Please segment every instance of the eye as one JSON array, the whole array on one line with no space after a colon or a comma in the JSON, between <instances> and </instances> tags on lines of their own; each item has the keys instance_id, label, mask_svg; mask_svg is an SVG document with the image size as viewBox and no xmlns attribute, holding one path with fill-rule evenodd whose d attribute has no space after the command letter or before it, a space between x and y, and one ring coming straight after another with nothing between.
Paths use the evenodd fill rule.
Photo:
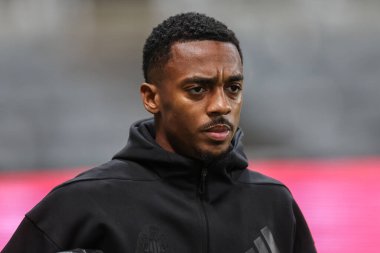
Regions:
<instances>
[{"instance_id":1,"label":"eye","mask_svg":"<svg viewBox=\"0 0 380 253\"><path fill-rule=\"evenodd\" d=\"M196 87L191 88L188 90L190 94L194 95L198 95L201 94L206 91L206 89L200 86L196 86Z\"/></svg>"},{"instance_id":2,"label":"eye","mask_svg":"<svg viewBox=\"0 0 380 253\"><path fill-rule=\"evenodd\" d=\"M232 84L228 86L227 89L230 92L234 94L238 94L242 89L241 85L239 84Z\"/></svg>"}]
</instances>

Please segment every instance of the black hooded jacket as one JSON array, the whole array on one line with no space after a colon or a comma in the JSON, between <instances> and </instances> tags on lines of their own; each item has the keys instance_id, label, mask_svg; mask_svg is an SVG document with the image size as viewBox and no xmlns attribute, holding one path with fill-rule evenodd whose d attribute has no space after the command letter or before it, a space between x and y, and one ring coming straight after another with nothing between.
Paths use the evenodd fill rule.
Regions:
<instances>
[{"instance_id":1,"label":"black hooded jacket","mask_svg":"<svg viewBox=\"0 0 380 253\"><path fill-rule=\"evenodd\" d=\"M105 253L265 253L309 253L316 252L312 238L302 214L287 188L279 182L258 173L247 170L247 160L243 152L241 141L242 132L238 129L228 153L216 161L208 163L191 159L163 150L154 140L154 120L144 120L132 125L128 145L108 163L83 173L71 180L55 188L35 207L27 214L2 253L41 252L50 253L78 248L101 250Z\"/></svg>"}]
</instances>

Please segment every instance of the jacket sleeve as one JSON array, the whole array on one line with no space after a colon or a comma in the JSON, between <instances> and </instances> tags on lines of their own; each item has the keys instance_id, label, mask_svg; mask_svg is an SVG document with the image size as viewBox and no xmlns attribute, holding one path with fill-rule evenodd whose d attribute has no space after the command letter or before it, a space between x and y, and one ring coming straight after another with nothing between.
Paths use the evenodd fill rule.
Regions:
<instances>
[{"instance_id":1,"label":"jacket sleeve","mask_svg":"<svg viewBox=\"0 0 380 253\"><path fill-rule=\"evenodd\" d=\"M297 203L294 200L293 205L293 210L295 218L296 225L295 230L294 251L294 253L315 253L317 252L315 246L312 236L305 219Z\"/></svg>"},{"instance_id":2,"label":"jacket sleeve","mask_svg":"<svg viewBox=\"0 0 380 253\"><path fill-rule=\"evenodd\" d=\"M24 253L33 252L54 253L59 251L58 246L41 230L26 216L21 223L5 247L0 253Z\"/></svg>"}]
</instances>

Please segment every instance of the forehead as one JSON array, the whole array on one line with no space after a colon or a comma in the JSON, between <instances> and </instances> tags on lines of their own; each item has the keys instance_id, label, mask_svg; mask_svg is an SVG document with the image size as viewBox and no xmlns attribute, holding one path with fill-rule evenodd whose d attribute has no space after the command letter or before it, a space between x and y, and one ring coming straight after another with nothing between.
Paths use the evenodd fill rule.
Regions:
<instances>
[{"instance_id":1,"label":"forehead","mask_svg":"<svg viewBox=\"0 0 380 253\"><path fill-rule=\"evenodd\" d=\"M202 40L200 41L194 41L176 42L171 46L170 57L171 60L187 60L191 59L194 60L207 58L215 60L231 60L236 61L241 63L240 55L235 45L229 42L224 42L208 40Z\"/></svg>"},{"instance_id":2,"label":"forehead","mask_svg":"<svg viewBox=\"0 0 380 253\"><path fill-rule=\"evenodd\" d=\"M171 46L170 57L164 67L164 75L169 78L175 77L172 74L181 75L189 75L198 74L213 75L217 72L223 72L233 74L242 74L242 62L238 51L235 45L228 42L224 42L207 40L203 40L199 41L176 42Z\"/></svg>"}]
</instances>

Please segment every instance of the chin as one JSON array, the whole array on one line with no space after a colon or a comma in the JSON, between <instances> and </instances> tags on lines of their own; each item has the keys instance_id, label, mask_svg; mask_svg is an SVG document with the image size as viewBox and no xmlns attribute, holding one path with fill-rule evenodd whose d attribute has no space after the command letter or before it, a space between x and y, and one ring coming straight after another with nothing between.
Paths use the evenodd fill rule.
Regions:
<instances>
[{"instance_id":1,"label":"chin","mask_svg":"<svg viewBox=\"0 0 380 253\"><path fill-rule=\"evenodd\" d=\"M203 149L199 149L197 153L198 154L198 158L200 158L200 160L205 161L214 160L219 158L225 155L228 151L229 150L227 146L226 148L215 148Z\"/></svg>"}]
</instances>

